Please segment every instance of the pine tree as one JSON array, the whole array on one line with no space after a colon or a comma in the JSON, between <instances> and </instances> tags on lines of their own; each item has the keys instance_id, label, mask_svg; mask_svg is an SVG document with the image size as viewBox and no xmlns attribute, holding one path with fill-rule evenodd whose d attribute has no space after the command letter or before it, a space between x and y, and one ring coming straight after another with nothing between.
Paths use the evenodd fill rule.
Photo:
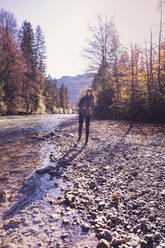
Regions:
<instances>
[{"instance_id":1,"label":"pine tree","mask_svg":"<svg viewBox=\"0 0 165 248\"><path fill-rule=\"evenodd\" d=\"M57 110L60 106L60 102L58 89L57 84L57 83L56 79L52 79L50 75L45 79L45 81L44 85L45 85L44 89L44 93L46 108L47 112L54 113L54 106Z\"/></svg>"},{"instance_id":2,"label":"pine tree","mask_svg":"<svg viewBox=\"0 0 165 248\"><path fill-rule=\"evenodd\" d=\"M30 22L24 21L22 28L20 32L20 43L22 54L25 60L27 65L30 70L34 70L36 64L35 51L35 45L34 34L32 26Z\"/></svg>"},{"instance_id":3,"label":"pine tree","mask_svg":"<svg viewBox=\"0 0 165 248\"><path fill-rule=\"evenodd\" d=\"M41 71L44 76L46 73L46 61L45 63L46 57L46 52L45 41L43 33L40 26L38 25L36 29L35 38L35 59L37 68Z\"/></svg>"},{"instance_id":4,"label":"pine tree","mask_svg":"<svg viewBox=\"0 0 165 248\"><path fill-rule=\"evenodd\" d=\"M67 87L63 87L65 88L65 94L66 104L66 108L68 108L69 103L68 92L68 88Z\"/></svg>"},{"instance_id":5,"label":"pine tree","mask_svg":"<svg viewBox=\"0 0 165 248\"><path fill-rule=\"evenodd\" d=\"M37 65L36 67L37 63L35 53L35 43L34 34L32 26L30 22L24 21L22 28L20 32L20 45L22 53L22 55L26 63L28 70L26 74L26 80L24 81L23 88L23 93L25 101L25 111L27 112L32 111L36 111L38 106L41 95L42 95L43 81L42 73L38 70Z\"/></svg>"},{"instance_id":6,"label":"pine tree","mask_svg":"<svg viewBox=\"0 0 165 248\"><path fill-rule=\"evenodd\" d=\"M60 106L63 110L63 113L65 113L67 108L68 108L68 92L66 87L62 84L59 90L60 102Z\"/></svg>"}]
</instances>

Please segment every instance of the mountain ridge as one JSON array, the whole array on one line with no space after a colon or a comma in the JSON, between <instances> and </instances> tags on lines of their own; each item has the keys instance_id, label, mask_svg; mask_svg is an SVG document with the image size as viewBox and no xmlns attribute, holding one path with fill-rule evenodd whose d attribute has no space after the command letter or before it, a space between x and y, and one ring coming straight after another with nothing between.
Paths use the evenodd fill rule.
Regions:
<instances>
[{"instance_id":1,"label":"mountain ridge","mask_svg":"<svg viewBox=\"0 0 165 248\"><path fill-rule=\"evenodd\" d=\"M74 76L64 76L58 79L57 80L57 86L60 87L61 87L62 83L68 90L68 94L69 100L71 104L75 103L79 96L82 89L86 87L91 87L92 84L94 79L94 73L89 73L85 74L81 74Z\"/></svg>"}]
</instances>

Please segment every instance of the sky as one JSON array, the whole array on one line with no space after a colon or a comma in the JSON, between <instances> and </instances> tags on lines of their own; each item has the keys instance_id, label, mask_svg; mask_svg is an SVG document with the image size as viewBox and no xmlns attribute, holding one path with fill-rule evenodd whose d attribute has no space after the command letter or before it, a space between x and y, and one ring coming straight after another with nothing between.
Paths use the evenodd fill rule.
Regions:
<instances>
[{"instance_id":1,"label":"sky","mask_svg":"<svg viewBox=\"0 0 165 248\"><path fill-rule=\"evenodd\" d=\"M103 14L107 13L109 17L114 16L118 31L120 35L121 43L125 45L130 45L131 41L139 45L143 44L145 39L149 40L150 29L153 28L154 38L157 38L159 19L158 0L0 0L0 7L14 14L15 17L19 26L21 26L24 20L30 21L34 29L39 24L43 31L45 38L47 50L47 73L56 78L59 78L63 76L73 76L85 73L88 65L82 56L82 51L87 45L86 40L89 36L88 25L95 25L97 21L97 16L99 13Z\"/></svg>"}]
</instances>

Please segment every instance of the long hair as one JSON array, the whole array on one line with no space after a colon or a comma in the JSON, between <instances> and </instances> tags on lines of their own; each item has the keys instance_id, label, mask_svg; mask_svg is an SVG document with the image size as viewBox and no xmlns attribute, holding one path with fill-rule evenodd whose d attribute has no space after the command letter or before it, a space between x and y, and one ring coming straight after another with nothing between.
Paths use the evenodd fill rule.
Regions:
<instances>
[{"instance_id":1,"label":"long hair","mask_svg":"<svg viewBox=\"0 0 165 248\"><path fill-rule=\"evenodd\" d=\"M87 89L86 94L86 103L87 107L89 107L92 101L93 102L94 101L94 97L92 91L92 89ZM88 92L91 92L91 95L89 96L88 97Z\"/></svg>"}]
</instances>

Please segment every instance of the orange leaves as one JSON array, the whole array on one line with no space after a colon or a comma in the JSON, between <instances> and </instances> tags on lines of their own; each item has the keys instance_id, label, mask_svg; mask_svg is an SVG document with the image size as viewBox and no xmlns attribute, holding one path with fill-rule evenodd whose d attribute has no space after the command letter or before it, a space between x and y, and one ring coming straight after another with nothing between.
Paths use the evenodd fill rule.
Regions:
<instances>
[{"instance_id":1,"label":"orange leaves","mask_svg":"<svg viewBox=\"0 0 165 248\"><path fill-rule=\"evenodd\" d=\"M114 198L118 195L115 193L116 192L112 193L112 197Z\"/></svg>"},{"instance_id":2,"label":"orange leaves","mask_svg":"<svg viewBox=\"0 0 165 248\"><path fill-rule=\"evenodd\" d=\"M113 194L112 192L112 199L115 203L116 204L120 203L119 202L119 197L115 191Z\"/></svg>"}]
</instances>

